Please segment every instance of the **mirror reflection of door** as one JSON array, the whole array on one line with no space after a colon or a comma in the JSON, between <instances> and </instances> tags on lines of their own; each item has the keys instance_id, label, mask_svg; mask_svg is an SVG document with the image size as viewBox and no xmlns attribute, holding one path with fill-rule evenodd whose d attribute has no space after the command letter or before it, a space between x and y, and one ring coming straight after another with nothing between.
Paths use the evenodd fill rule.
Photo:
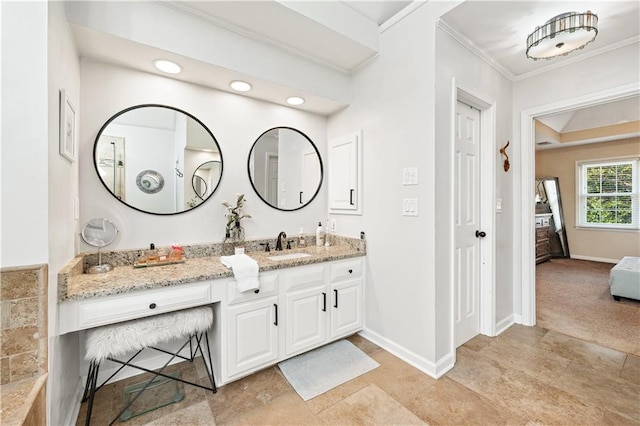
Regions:
<instances>
[{"instance_id":1,"label":"mirror reflection of door","mask_svg":"<svg viewBox=\"0 0 640 426\"><path fill-rule=\"evenodd\" d=\"M316 189L317 183L316 176L320 175L319 165L316 153L312 151L303 152L301 162L302 166L300 179L302 183L298 201L301 206L308 202Z\"/></svg>"},{"instance_id":2,"label":"mirror reflection of door","mask_svg":"<svg viewBox=\"0 0 640 426\"><path fill-rule=\"evenodd\" d=\"M100 176L107 187L115 197L121 200L125 199L125 169L124 164L125 158L125 139L122 137L101 135L97 154L97 161L98 171Z\"/></svg>"},{"instance_id":3,"label":"mirror reflection of door","mask_svg":"<svg viewBox=\"0 0 640 426\"><path fill-rule=\"evenodd\" d=\"M265 162L265 187L266 201L271 204L282 207L278 202L278 155L274 152L267 152Z\"/></svg>"},{"instance_id":4,"label":"mirror reflection of door","mask_svg":"<svg viewBox=\"0 0 640 426\"><path fill-rule=\"evenodd\" d=\"M277 127L264 132L253 144L248 160L248 171L252 186L261 199L272 207L282 210L290 211L300 209L312 201L320 190L323 172L321 159L317 148L307 136L298 130L287 127Z\"/></svg>"}]
</instances>

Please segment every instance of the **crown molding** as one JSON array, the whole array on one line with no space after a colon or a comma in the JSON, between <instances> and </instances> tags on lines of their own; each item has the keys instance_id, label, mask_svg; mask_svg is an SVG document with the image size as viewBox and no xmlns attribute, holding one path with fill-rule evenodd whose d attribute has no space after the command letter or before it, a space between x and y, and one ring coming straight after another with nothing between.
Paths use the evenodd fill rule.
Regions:
<instances>
[{"instance_id":1,"label":"crown molding","mask_svg":"<svg viewBox=\"0 0 640 426\"><path fill-rule=\"evenodd\" d=\"M515 78L514 74L507 69L484 52L468 39L459 33L453 28L441 19L438 22L438 27L444 32L449 35L470 51L505 77L513 82Z\"/></svg>"},{"instance_id":2,"label":"crown molding","mask_svg":"<svg viewBox=\"0 0 640 426\"><path fill-rule=\"evenodd\" d=\"M565 60L561 62L557 62L530 72L518 75L514 79L514 81L523 80L535 76L546 73L555 69L561 68L565 66L583 61L593 57L598 56L623 47L636 43L640 43L640 35L634 36L606 46L583 53L570 59Z\"/></svg>"}]
</instances>

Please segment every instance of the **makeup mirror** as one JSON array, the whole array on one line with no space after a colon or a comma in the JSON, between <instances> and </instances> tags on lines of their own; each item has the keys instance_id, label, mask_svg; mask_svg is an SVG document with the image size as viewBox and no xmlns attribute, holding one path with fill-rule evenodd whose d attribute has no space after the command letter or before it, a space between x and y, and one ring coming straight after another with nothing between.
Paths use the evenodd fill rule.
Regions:
<instances>
[{"instance_id":1,"label":"makeup mirror","mask_svg":"<svg viewBox=\"0 0 640 426\"><path fill-rule=\"evenodd\" d=\"M150 104L130 107L114 115L100 128L94 147L94 162L97 173L105 188L118 200L130 207L146 213L168 215L186 212L204 203L217 190L222 174L222 157L219 146L213 135L203 123L190 114L173 107ZM194 186L195 175L199 176L205 181Z\"/></svg>"},{"instance_id":2,"label":"makeup mirror","mask_svg":"<svg viewBox=\"0 0 640 426\"><path fill-rule=\"evenodd\" d=\"M248 158L248 172L251 183L255 191L262 200L270 206L279 210L290 211L301 209L313 201L321 187L323 175L323 166L319 152L315 144L303 133L296 129L288 127L276 127L265 132L257 138L253 145Z\"/></svg>"},{"instance_id":3,"label":"makeup mirror","mask_svg":"<svg viewBox=\"0 0 640 426\"><path fill-rule=\"evenodd\" d=\"M102 248L112 243L117 237L118 231L115 225L107 219L95 218L88 221L83 227L81 233L81 237L85 243L93 247L96 247L98 252L98 264L87 269L86 273L95 274L109 272L114 268L109 264L102 264L101 251Z\"/></svg>"}]
</instances>

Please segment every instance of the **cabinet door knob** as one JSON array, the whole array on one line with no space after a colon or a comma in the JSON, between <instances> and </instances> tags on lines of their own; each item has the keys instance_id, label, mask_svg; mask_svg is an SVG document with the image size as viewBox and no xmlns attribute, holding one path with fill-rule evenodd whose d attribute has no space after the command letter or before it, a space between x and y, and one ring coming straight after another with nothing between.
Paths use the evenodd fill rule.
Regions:
<instances>
[{"instance_id":1,"label":"cabinet door knob","mask_svg":"<svg viewBox=\"0 0 640 426\"><path fill-rule=\"evenodd\" d=\"M155 309L157 305L155 303L151 303L149 306L149 309Z\"/></svg>"},{"instance_id":2,"label":"cabinet door knob","mask_svg":"<svg viewBox=\"0 0 640 426\"><path fill-rule=\"evenodd\" d=\"M354 270L350 269L348 271L350 274L354 272L352 271Z\"/></svg>"}]
</instances>

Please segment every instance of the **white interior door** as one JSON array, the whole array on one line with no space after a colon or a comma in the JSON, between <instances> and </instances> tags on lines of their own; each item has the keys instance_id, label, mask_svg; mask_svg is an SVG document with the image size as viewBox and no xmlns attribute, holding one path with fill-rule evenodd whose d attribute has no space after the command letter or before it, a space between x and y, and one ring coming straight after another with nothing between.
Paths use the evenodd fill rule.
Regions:
<instances>
[{"instance_id":1,"label":"white interior door","mask_svg":"<svg viewBox=\"0 0 640 426\"><path fill-rule=\"evenodd\" d=\"M480 226L480 192L481 188L480 175L480 111L470 106L458 101L456 111L455 148L455 199L454 203L455 225L454 290L455 347L457 347L479 334L480 328L480 240L482 236Z\"/></svg>"}]
</instances>

